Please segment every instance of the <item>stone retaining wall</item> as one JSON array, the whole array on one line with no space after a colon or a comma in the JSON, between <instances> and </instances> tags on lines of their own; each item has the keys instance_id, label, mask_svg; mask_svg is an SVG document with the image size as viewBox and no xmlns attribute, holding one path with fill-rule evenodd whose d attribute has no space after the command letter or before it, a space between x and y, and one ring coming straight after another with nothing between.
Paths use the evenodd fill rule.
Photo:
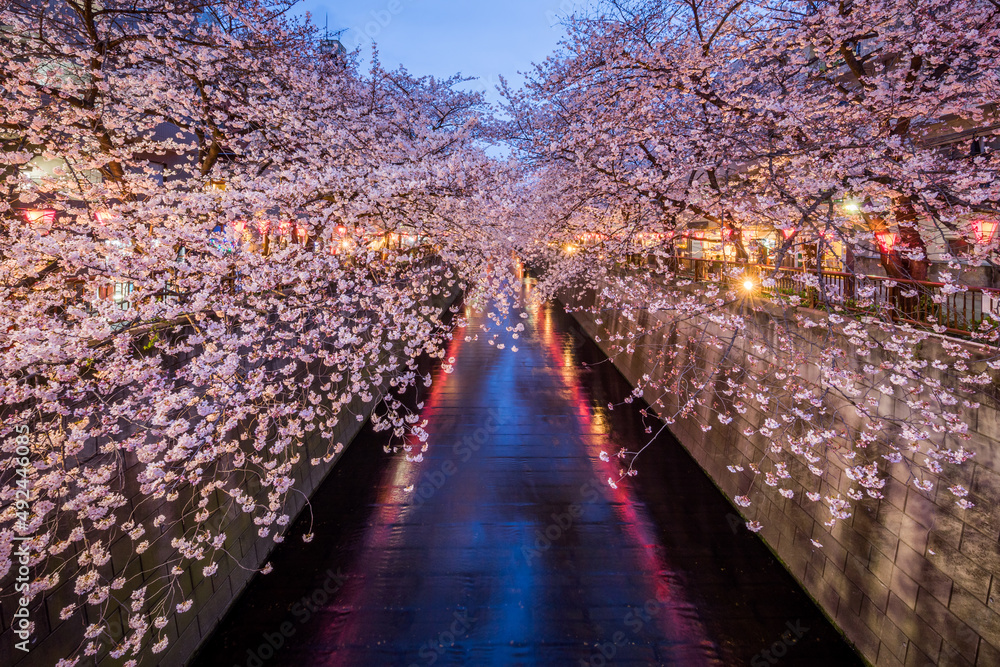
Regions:
<instances>
[{"instance_id":1,"label":"stone retaining wall","mask_svg":"<svg viewBox=\"0 0 1000 667\"><path fill-rule=\"evenodd\" d=\"M185 599L193 600L192 610L183 614L169 614L169 624L157 635L167 634L170 641L165 652L154 655L147 644L138 658L139 666L179 667L185 664L207 638L255 574L266 562L276 545L272 537L261 538L251 515L232 508L228 514L212 512L212 520L226 532L225 550L233 557L219 559L217 573L208 579L201 575L201 567L187 567L180 580ZM0 599L0 665L15 667L51 667L70 654L81 643L84 625L99 621L90 607L64 621L59 619L60 609L78 600L71 580L62 583L31 604L31 619L35 624L29 653L14 649L17 639L10 628L16 600L11 594ZM294 468L295 488L303 493L288 494L288 503L283 509L294 521L312 495L342 456L343 451L329 462L311 465L311 459L325 457L330 442L350 443L364 426L373 406L355 398L343 411L343 415L362 414L366 420L343 419L338 423L330 440L324 439L316 430L304 441L298 452L301 456ZM163 511L161 506L149 504L145 507L130 505L134 518L146 526L150 549L137 557L131 539L124 535L111 545L111 560L108 566L113 576L142 577L149 582L162 574L163 561L175 553L169 542L189 527L180 522L167 521L161 529L152 528L152 518ZM126 660L110 658L106 640L103 649L94 657L81 661L79 665L121 665ZM113 641L123 639L122 619L117 609L107 618ZM132 459L125 470L124 479L134 481L139 463ZM455 302L458 296L457 291L440 299L442 311ZM221 499L217 493L208 510L217 510ZM244 489L255 497L260 491L259 486ZM146 598L155 600L160 593L155 592ZM128 482L123 493L130 495Z\"/></svg>"},{"instance_id":2,"label":"stone retaining wall","mask_svg":"<svg viewBox=\"0 0 1000 667\"><path fill-rule=\"evenodd\" d=\"M823 483L809 474L801 458L783 455L782 460L796 459L789 466L795 498L787 499L759 482L753 486L753 506L741 512L765 525L759 535L868 662L878 665L1000 665L1000 419L995 402L985 397L979 410L966 410L972 438L963 445L978 455L960 467L945 465L941 480L929 494L914 487L903 464L894 465L882 499L857 502L852 518L837 523L831 533L823 523L831 518L825 503L808 501L804 491L821 491L823 495L845 493L851 485L840 459L830 456ZM713 419L708 433L691 420L678 420L669 428L729 499L747 492L753 482L748 464L776 458L760 434L748 438L741 433L748 427L758 430L769 415L750 408L726 426ZM719 362L721 353L700 344L694 333L704 327L700 323L673 325L663 316L658 333L639 339L632 354L613 355L608 342L617 333L628 337L661 317L636 306L634 322L617 310L602 311L600 327L590 313L577 311L573 314L632 384L645 374L662 377L652 358L665 344L697 346L697 355ZM726 361L735 365L758 364L765 360L738 340ZM946 486L955 483L966 485L975 508L960 510ZM921 357L934 360L943 354L939 338L922 344ZM879 409L882 415L905 409L902 400L884 397ZM808 344L829 346L814 331L801 328L800 332ZM677 396L665 396L661 417L676 413ZM789 315L761 310L757 324L767 327L767 318ZM728 465L742 465L746 472L733 474ZM826 316L822 313L808 311L813 320ZM707 411L700 412L702 423L711 417ZM802 482L815 482L813 488L803 489Z\"/></svg>"}]
</instances>

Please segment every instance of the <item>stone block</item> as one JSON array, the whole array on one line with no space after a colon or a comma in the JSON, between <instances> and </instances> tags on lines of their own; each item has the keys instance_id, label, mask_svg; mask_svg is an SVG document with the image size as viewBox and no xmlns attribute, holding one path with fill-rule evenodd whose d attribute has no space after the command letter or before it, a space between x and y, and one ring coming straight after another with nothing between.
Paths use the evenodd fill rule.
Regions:
<instances>
[{"instance_id":1,"label":"stone block","mask_svg":"<svg viewBox=\"0 0 1000 667\"><path fill-rule=\"evenodd\" d=\"M980 639L979 650L977 656L976 667L994 667L1000 664L1000 649L998 649L984 638Z\"/></svg>"},{"instance_id":2,"label":"stone block","mask_svg":"<svg viewBox=\"0 0 1000 667\"><path fill-rule=\"evenodd\" d=\"M929 538L927 558L958 585L975 595L984 605L987 600L991 579L990 573L982 568L952 545L932 533Z\"/></svg>"},{"instance_id":3,"label":"stone block","mask_svg":"<svg viewBox=\"0 0 1000 667\"><path fill-rule=\"evenodd\" d=\"M953 592L949 608L954 615L980 636L988 638L1000 638L1000 615L985 605L974 595L956 585ZM962 646L958 641L950 641L953 645Z\"/></svg>"},{"instance_id":4,"label":"stone block","mask_svg":"<svg viewBox=\"0 0 1000 667\"><path fill-rule=\"evenodd\" d=\"M888 587L876 578L870 570L859 560L849 554L845 570L846 575L864 594L877 608L884 611L888 600Z\"/></svg>"},{"instance_id":5,"label":"stone block","mask_svg":"<svg viewBox=\"0 0 1000 667\"><path fill-rule=\"evenodd\" d=\"M901 518L899 529L899 537L901 541L915 551L921 553L925 551L927 544L927 539L931 529L923 525L911 517L904 514Z\"/></svg>"},{"instance_id":6,"label":"stone block","mask_svg":"<svg viewBox=\"0 0 1000 667\"><path fill-rule=\"evenodd\" d=\"M916 600L919 587L915 581L902 570L894 566L892 572L890 584L890 590L894 593L910 608L915 608Z\"/></svg>"},{"instance_id":7,"label":"stone block","mask_svg":"<svg viewBox=\"0 0 1000 667\"><path fill-rule=\"evenodd\" d=\"M981 465L976 465L973 480L972 487L970 491L981 499L988 503L988 507L995 507L1000 505L1000 473L989 469ZM996 423L1000 424L1000 420L991 420Z\"/></svg>"},{"instance_id":8,"label":"stone block","mask_svg":"<svg viewBox=\"0 0 1000 667\"><path fill-rule=\"evenodd\" d=\"M974 667L974 659L971 660L966 657L967 651L952 646L946 642L942 644L942 649L938 659L938 665L941 667Z\"/></svg>"},{"instance_id":9,"label":"stone block","mask_svg":"<svg viewBox=\"0 0 1000 667\"><path fill-rule=\"evenodd\" d=\"M876 667L902 667L904 664L895 653L894 654L883 641L879 646L878 657L875 663Z\"/></svg>"},{"instance_id":10,"label":"stone block","mask_svg":"<svg viewBox=\"0 0 1000 667\"><path fill-rule=\"evenodd\" d=\"M954 610L950 610L932 596L921 590L918 595L916 609L917 615L938 631L943 641L964 651L964 656L969 660L974 660L978 644L979 634L965 622L966 616L964 607L959 607L960 617ZM974 598L962 597L963 602L967 602L971 599L977 603ZM985 605L979 605L984 609ZM956 592L961 589L955 588Z\"/></svg>"},{"instance_id":11,"label":"stone block","mask_svg":"<svg viewBox=\"0 0 1000 667\"><path fill-rule=\"evenodd\" d=\"M227 579L218 586L216 591L209 600L199 611L197 620L200 628L200 632L203 637L208 637L221 620L236 598Z\"/></svg>"},{"instance_id":12,"label":"stone block","mask_svg":"<svg viewBox=\"0 0 1000 667\"><path fill-rule=\"evenodd\" d=\"M900 510L905 509L905 502L908 491L907 484L893 478L888 478L882 491L884 498L879 502L889 504Z\"/></svg>"},{"instance_id":13,"label":"stone block","mask_svg":"<svg viewBox=\"0 0 1000 667\"><path fill-rule=\"evenodd\" d=\"M935 651L935 658L931 658L921 649L911 642L908 647L906 659L904 663L905 667L937 667L936 656L940 654L940 651Z\"/></svg>"},{"instance_id":14,"label":"stone block","mask_svg":"<svg viewBox=\"0 0 1000 667\"><path fill-rule=\"evenodd\" d=\"M935 520L939 512L938 506L921 492L913 488L907 490L907 497L905 503L905 512L908 516L927 528L933 528L935 524Z\"/></svg>"},{"instance_id":15,"label":"stone block","mask_svg":"<svg viewBox=\"0 0 1000 667\"><path fill-rule=\"evenodd\" d=\"M967 525L963 530L960 551L973 562L991 573L1000 574L1000 545L995 537L985 535Z\"/></svg>"},{"instance_id":16,"label":"stone block","mask_svg":"<svg viewBox=\"0 0 1000 667\"><path fill-rule=\"evenodd\" d=\"M892 621L911 641L907 651L908 656L914 645L919 646L923 655L930 656L931 661L936 659L939 653L942 640L939 633L896 596L894 593L890 593L886 614L888 619Z\"/></svg>"},{"instance_id":17,"label":"stone block","mask_svg":"<svg viewBox=\"0 0 1000 667\"><path fill-rule=\"evenodd\" d=\"M950 598L952 583L951 578L941 571L921 554L914 551L904 544L900 544L895 563L906 574L921 588L936 598L943 604L947 604Z\"/></svg>"},{"instance_id":18,"label":"stone block","mask_svg":"<svg viewBox=\"0 0 1000 667\"><path fill-rule=\"evenodd\" d=\"M838 607L838 614L843 615L848 611L855 616L859 615L864 594L858 585L838 570L833 570L828 574L826 569L824 574L824 579L831 588L836 591L840 599L840 603Z\"/></svg>"},{"instance_id":19,"label":"stone block","mask_svg":"<svg viewBox=\"0 0 1000 667\"><path fill-rule=\"evenodd\" d=\"M868 571L880 582L886 586L890 586L892 579L892 574L895 567L894 565L895 553L891 556L884 554L879 549L872 549L867 567Z\"/></svg>"},{"instance_id":20,"label":"stone block","mask_svg":"<svg viewBox=\"0 0 1000 667\"><path fill-rule=\"evenodd\" d=\"M844 605L840 605L837 615L833 618L851 640L855 647L867 660L871 662L877 659L880 641L878 636L862 621L858 612L845 610Z\"/></svg>"},{"instance_id":21,"label":"stone block","mask_svg":"<svg viewBox=\"0 0 1000 667\"><path fill-rule=\"evenodd\" d=\"M881 643L879 651L879 656L881 660L886 650L891 653L894 659L900 664L902 664L906 654L909 640L905 633L901 630L889 619L885 619L882 624L878 633Z\"/></svg>"}]
</instances>

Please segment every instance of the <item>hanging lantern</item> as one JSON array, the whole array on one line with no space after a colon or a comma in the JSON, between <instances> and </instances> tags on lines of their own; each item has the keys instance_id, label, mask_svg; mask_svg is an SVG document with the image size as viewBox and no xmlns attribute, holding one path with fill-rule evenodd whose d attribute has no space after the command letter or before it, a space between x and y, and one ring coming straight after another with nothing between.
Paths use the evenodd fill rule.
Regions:
<instances>
[{"instance_id":1,"label":"hanging lantern","mask_svg":"<svg viewBox=\"0 0 1000 667\"><path fill-rule=\"evenodd\" d=\"M104 225L108 224L112 220L112 216L111 212L106 209L98 209L94 212L94 216L97 223Z\"/></svg>"},{"instance_id":2,"label":"hanging lantern","mask_svg":"<svg viewBox=\"0 0 1000 667\"><path fill-rule=\"evenodd\" d=\"M32 225L41 225L45 227L51 226L55 219L56 214L56 210L40 209L25 209L23 213L28 223Z\"/></svg>"},{"instance_id":3,"label":"hanging lantern","mask_svg":"<svg viewBox=\"0 0 1000 667\"><path fill-rule=\"evenodd\" d=\"M881 252L887 255L891 253L898 240L898 235L888 231L882 231L875 234L876 241Z\"/></svg>"},{"instance_id":4,"label":"hanging lantern","mask_svg":"<svg viewBox=\"0 0 1000 667\"><path fill-rule=\"evenodd\" d=\"M786 241L796 234L798 230L794 228L782 228L781 231Z\"/></svg>"},{"instance_id":5,"label":"hanging lantern","mask_svg":"<svg viewBox=\"0 0 1000 667\"><path fill-rule=\"evenodd\" d=\"M997 232L1000 222L993 220L977 220L973 222L973 228L977 243L983 245L987 245L993 242Z\"/></svg>"}]
</instances>

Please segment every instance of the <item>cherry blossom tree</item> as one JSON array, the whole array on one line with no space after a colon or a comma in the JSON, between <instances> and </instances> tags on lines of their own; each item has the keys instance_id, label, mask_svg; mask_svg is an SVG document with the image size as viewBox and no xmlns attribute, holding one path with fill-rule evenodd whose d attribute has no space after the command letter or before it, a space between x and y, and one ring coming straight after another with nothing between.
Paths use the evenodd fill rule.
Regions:
<instances>
[{"instance_id":1,"label":"cherry blossom tree","mask_svg":"<svg viewBox=\"0 0 1000 667\"><path fill-rule=\"evenodd\" d=\"M230 555L223 516L250 514L262 539L284 540L303 440L317 434L329 444L327 463L345 446L332 436L338 423L361 420L373 404L375 428L392 431L405 455L418 459L427 433L402 398L430 384L418 361L443 356L451 329L442 310L449 296L465 287L473 299L501 284L484 270L497 256L509 169L483 152L489 129L481 96L460 91L462 80L421 78L375 65L361 73L353 56L322 54L310 23L292 17L284 0L92 2L88 0L12 0L0 9L0 131L4 194L0 202L0 403L2 450L0 461L0 596L26 596L37 606L46 592L69 581L75 594L58 616L90 620L66 665L85 655L109 655L134 665L143 651L165 651L169 618L191 611L179 580L188 569L212 576ZM152 548L163 562L132 576L111 572L111 546L124 536L132 542L135 560ZM25 591L13 587L15 543L29 552L32 580ZM112 637L108 620L112 613L122 613L125 637ZM16 498L19 475L31 498Z\"/></svg>"},{"instance_id":2,"label":"cherry blossom tree","mask_svg":"<svg viewBox=\"0 0 1000 667\"><path fill-rule=\"evenodd\" d=\"M886 282L882 297L855 266L855 257L879 255L889 278L923 280L929 276L928 246L948 234L973 240L973 260L992 260L995 247L976 242L975 219L997 219L1000 190L996 154L968 155L953 139L997 127L999 7L993 2L805 2L722 0L614 0L569 21L561 51L536 68L524 90L504 89L510 141L531 172L532 206L522 206L520 253L541 272L540 295L579 295L597 320L622 315L630 326L605 342L621 354L641 350L656 360L657 372L636 390L670 423L680 418L722 429L752 408L767 417L741 434L768 443L764 460L750 462L749 487L736 501L746 507L765 492L827 500L830 526L851 514L854 501L879 496L893 465L905 465L911 483L930 491L945 465L967 460L965 415L976 409L997 368L997 322L969 309L965 325L985 347L941 340L942 359L925 359L919 350L948 331L954 296L966 293L956 258L938 251L940 288L917 282ZM735 263L710 265L708 275L691 275L692 261L678 258L675 248L708 226L736 246ZM745 227L778 231L773 267L749 267L737 240ZM809 270L790 273L779 268L786 256L802 251ZM834 258L844 275L821 270L824 258ZM845 488L830 471L832 463L848 471ZM632 473L633 453L623 452L622 477ZM958 486L956 500L963 509L972 505Z\"/></svg>"}]
</instances>

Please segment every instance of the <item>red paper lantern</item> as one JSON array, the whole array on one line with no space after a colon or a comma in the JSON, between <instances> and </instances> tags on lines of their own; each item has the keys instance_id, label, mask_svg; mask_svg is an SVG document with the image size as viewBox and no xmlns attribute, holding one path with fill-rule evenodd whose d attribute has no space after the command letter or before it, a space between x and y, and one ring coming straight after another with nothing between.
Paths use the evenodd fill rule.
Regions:
<instances>
[{"instance_id":1,"label":"red paper lantern","mask_svg":"<svg viewBox=\"0 0 1000 667\"><path fill-rule=\"evenodd\" d=\"M876 241L881 252L887 255L891 253L898 240L898 235L894 233L885 231L875 233Z\"/></svg>"},{"instance_id":2,"label":"red paper lantern","mask_svg":"<svg viewBox=\"0 0 1000 667\"><path fill-rule=\"evenodd\" d=\"M787 240L797 233L798 230L793 228L782 228L781 231L785 239Z\"/></svg>"},{"instance_id":3,"label":"red paper lantern","mask_svg":"<svg viewBox=\"0 0 1000 667\"><path fill-rule=\"evenodd\" d=\"M995 237L1000 223L995 220L977 220L973 222L973 228L977 243L985 245L991 243Z\"/></svg>"},{"instance_id":4,"label":"red paper lantern","mask_svg":"<svg viewBox=\"0 0 1000 667\"><path fill-rule=\"evenodd\" d=\"M23 211L25 218L29 224L36 225L43 225L47 227L51 226L55 219L56 214L56 210L40 209L27 209Z\"/></svg>"}]
</instances>

